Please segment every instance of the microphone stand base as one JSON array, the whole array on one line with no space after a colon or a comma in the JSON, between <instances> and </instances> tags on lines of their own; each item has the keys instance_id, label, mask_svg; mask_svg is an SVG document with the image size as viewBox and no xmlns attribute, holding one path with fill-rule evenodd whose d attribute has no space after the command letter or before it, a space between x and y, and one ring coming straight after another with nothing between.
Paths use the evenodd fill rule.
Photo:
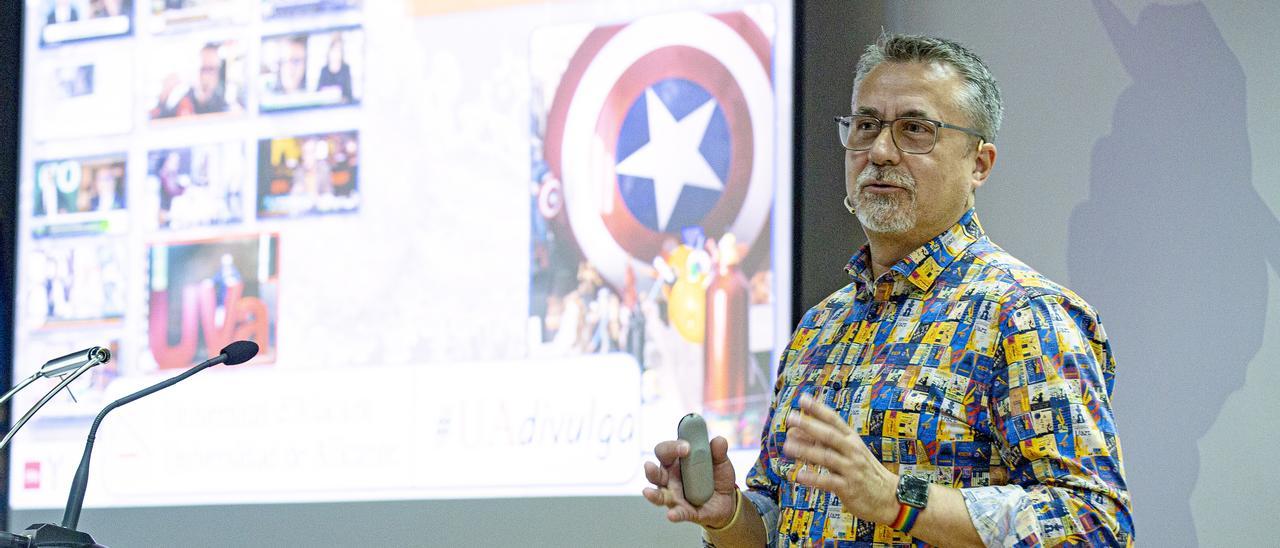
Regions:
<instances>
[{"instance_id":1,"label":"microphone stand base","mask_svg":"<svg viewBox=\"0 0 1280 548\"><path fill-rule=\"evenodd\" d=\"M20 534L30 539L28 546L32 548L45 546L69 548L106 548L105 546L98 544L89 534L51 524L45 523L41 524L33 524Z\"/></svg>"}]
</instances>

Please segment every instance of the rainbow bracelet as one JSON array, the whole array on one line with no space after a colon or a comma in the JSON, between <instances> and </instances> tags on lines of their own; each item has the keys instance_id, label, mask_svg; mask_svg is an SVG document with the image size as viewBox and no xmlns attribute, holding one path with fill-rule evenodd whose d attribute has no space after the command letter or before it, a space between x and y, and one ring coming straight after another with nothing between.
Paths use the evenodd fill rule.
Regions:
<instances>
[{"instance_id":1,"label":"rainbow bracelet","mask_svg":"<svg viewBox=\"0 0 1280 548\"><path fill-rule=\"evenodd\" d=\"M900 508L897 517L889 526L904 533L909 533L913 527L916 520L921 512L920 508L900 503Z\"/></svg>"}]
</instances>

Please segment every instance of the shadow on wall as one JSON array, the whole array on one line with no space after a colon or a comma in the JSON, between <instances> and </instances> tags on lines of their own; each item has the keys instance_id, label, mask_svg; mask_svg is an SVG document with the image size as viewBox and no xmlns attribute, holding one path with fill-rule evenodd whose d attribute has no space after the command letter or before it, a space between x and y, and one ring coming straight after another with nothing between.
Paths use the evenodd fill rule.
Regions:
<instances>
[{"instance_id":1,"label":"shadow on wall","mask_svg":"<svg viewBox=\"0 0 1280 548\"><path fill-rule=\"evenodd\" d=\"M1070 222L1068 261L1071 285L1098 308L1116 353L1118 369L1115 403L1140 544L1151 546L1188 546L1198 542L1189 503L1200 469L1197 442L1213 424L1229 394L1243 386L1247 365L1260 348L1266 319L1267 263L1280 272L1280 224L1253 187L1246 109L1246 84L1244 71L1203 4L1149 5L1132 24L1109 0L1093 0L1099 16L1132 82L1121 94L1115 108L1111 133L1097 140L1092 157L1089 198L1074 209Z\"/></svg>"}]
</instances>

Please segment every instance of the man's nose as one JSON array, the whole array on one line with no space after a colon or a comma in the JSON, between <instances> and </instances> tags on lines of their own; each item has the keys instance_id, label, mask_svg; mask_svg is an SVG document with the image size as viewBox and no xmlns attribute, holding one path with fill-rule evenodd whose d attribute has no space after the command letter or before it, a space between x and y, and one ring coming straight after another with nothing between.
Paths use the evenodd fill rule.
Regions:
<instances>
[{"instance_id":1,"label":"man's nose","mask_svg":"<svg viewBox=\"0 0 1280 548\"><path fill-rule=\"evenodd\" d=\"M868 150L869 161L876 165L895 165L899 162L901 152L893 141L891 125L884 125Z\"/></svg>"}]
</instances>

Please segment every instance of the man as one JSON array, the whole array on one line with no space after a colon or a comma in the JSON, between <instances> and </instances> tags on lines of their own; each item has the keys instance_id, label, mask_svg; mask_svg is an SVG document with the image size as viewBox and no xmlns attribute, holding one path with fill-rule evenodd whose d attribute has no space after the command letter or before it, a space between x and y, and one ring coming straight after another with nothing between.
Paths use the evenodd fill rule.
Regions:
<instances>
[{"instance_id":1,"label":"man","mask_svg":"<svg viewBox=\"0 0 1280 548\"><path fill-rule=\"evenodd\" d=\"M691 521L704 527L706 543L716 546L897 546L926 543L943 546L1131 545L1134 531L1110 399L1116 365L1095 311L1072 291L1053 283L1003 251L985 236L973 208L975 190L989 177L997 155L993 140L1003 115L998 87L983 61L957 43L936 38L885 35L860 58L854 83L853 114L836 120L846 150L846 207L859 218L869 242L849 262L850 283L807 312L783 356L758 460L748 474L746 491L738 490L723 437L711 442L715 496L699 508L682 497L678 459L688 454L687 443L667 440L654 448L659 464L645 463L648 501L666 508L670 521Z\"/></svg>"},{"instance_id":2,"label":"man","mask_svg":"<svg viewBox=\"0 0 1280 548\"><path fill-rule=\"evenodd\" d=\"M148 112L151 119L181 117L212 113L226 112L233 107L225 98L226 93L224 67L217 43L207 43L199 51L199 65L194 86L189 87L175 74L170 74L162 81L160 94L156 105Z\"/></svg>"},{"instance_id":3,"label":"man","mask_svg":"<svg viewBox=\"0 0 1280 548\"><path fill-rule=\"evenodd\" d=\"M284 94L290 94L304 91L306 75L306 53L307 49L306 36L302 35L290 36L285 40L282 54L279 61L278 74L277 93Z\"/></svg>"},{"instance_id":4,"label":"man","mask_svg":"<svg viewBox=\"0 0 1280 548\"><path fill-rule=\"evenodd\" d=\"M226 112L230 106L225 98L223 63L219 53L219 44L210 43L201 48L199 57L200 61L199 72L196 86L191 89L189 96L194 114L200 114Z\"/></svg>"}]
</instances>

